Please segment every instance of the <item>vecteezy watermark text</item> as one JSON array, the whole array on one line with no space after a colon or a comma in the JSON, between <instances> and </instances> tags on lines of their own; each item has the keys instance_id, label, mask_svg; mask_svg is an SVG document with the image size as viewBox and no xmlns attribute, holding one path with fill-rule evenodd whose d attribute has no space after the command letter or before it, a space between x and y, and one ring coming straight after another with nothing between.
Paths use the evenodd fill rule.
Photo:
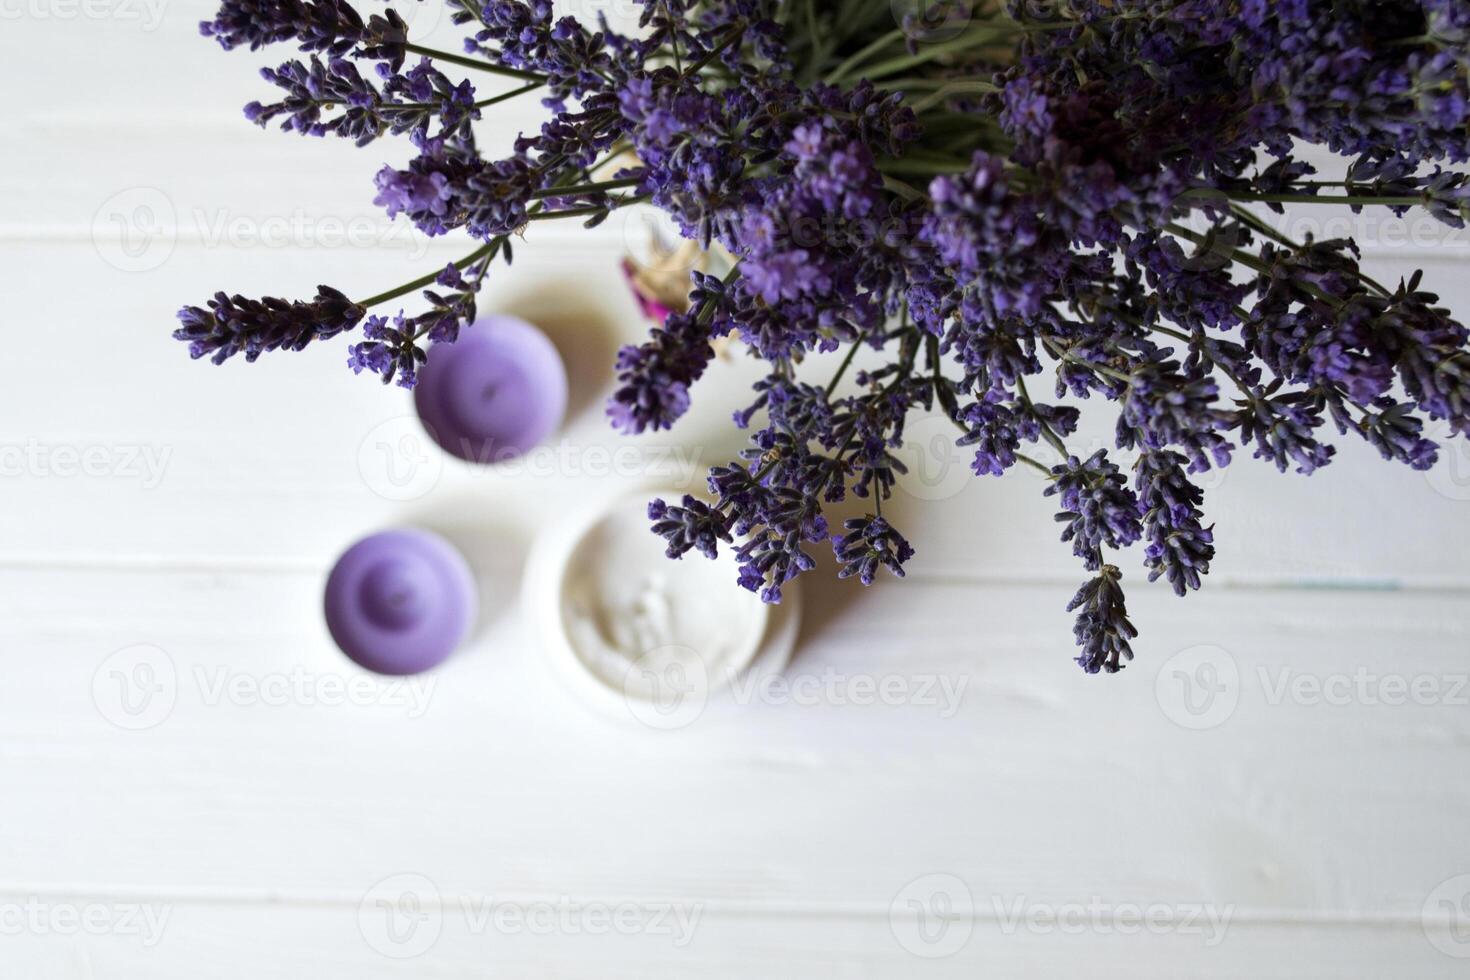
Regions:
<instances>
[{"instance_id":1,"label":"vecteezy watermark text","mask_svg":"<svg viewBox=\"0 0 1470 980\"><path fill-rule=\"evenodd\" d=\"M208 669L196 665L192 673L203 704L213 706L227 703L238 706L375 707L401 709L409 719L422 718L432 697L437 679L432 676L419 675L400 678L310 672L299 666L286 671L261 674L242 673L227 667Z\"/></svg>"},{"instance_id":2,"label":"vecteezy watermark text","mask_svg":"<svg viewBox=\"0 0 1470 980\"><path fill-rule=\"evenodd\" d=\"M829 667L818 673L779 674L760 677L740 676L731 679L729 685L736 702L742 705L759 703L776 706L799 706L868 707L872 706L933 708L940 719L950 719L957 713L971 678L967 675L843 673Z\"/></svg>"},{"instance_id":3,"label":"vecteezy watermark text","mask_svg":"<svg viewBox=\"0 0 1470 980\"><path fill-rule=\"evenodd\" d=\"M1323 705L1337 707L1352 705L1380 706L1422 705L1466 706L1470 701L1470 674L1399 673L1374 671L1362 666L1351 672L1315 674L1282 667L1273 670L1261 665L1257 672L1266 703L1273 706L1289 703L1307 706Z\"/></svg>"},{"instance_id":4,"label":"vecteezy watermark text","mask_svg":"<svg viewBox=\"0 0 1470 980\"><path fill-rule=\"evenodd\" d=\"M1047 901L995 894L990 897L990 919L1005 936L1026 932L1038 935L1171 935L1200 937L1205 948L1213 948L1223 942L1235 912L1235 906L1197 903L1110 901L1095 895L1084 901ZM908 952L922 958L943 958L959 952L968 943L980 917L972 890L964 880L950 873L925 874L904 885L890 902L890 922L895 939Z\"/></svg>"},{"instance_id":5,"label":"vecteezy watermark text","mask_svg":"<svg viewBox=\"0 0 1470 980\"><path fill-rule=\"evenodd\" d=\"M392 221L381 215L361 213L347 215L315 213L299 208L283 214L255 215L223 209L205 210L198 207L181 214L169 195L157 187L138 186L119 191L100 204L92 219L92 241L100 258L115 269L129 273L149 272L167 263L180 239L199 242L206 249L312 249L316 250L389 248L403 251L413 261L421 260L427 252L432 240L407 221Z\"/></svg>"},{"instance_id":6,"label":"vecteezy watermark text","mask_svg":"<svg viewBox=\"0 0 1470 980\"><path fill-rule=\"evenodd\" d=\"M182 675L167 651L145 644L123 648L103 660L92 677L92 698L99 713L112 724L129 731L152 729L169 718L180 700L187 698L208 708L230 705L239 708L354 708L400 712L409 719L421 718L427 711L437 685L437 677L430 675L391 678L357 673L312 672L299 665L281 671L245 672L226 666L197 665Z\"/></svg>"},{"instance_id":7,"label":"vecteezy watermark text","mask_svg":"<svg viewBox=\"0 0 1470 980\"><path fill-rule=\"evenodd\" d=\"M173 454L172 446L144 444L52 444L29 438L25 443L0 443L0 478L74 479L75 478L136 480L144 489L155 489L162 481Z\"/></svg>"},{"instance_id":8,"label":"vecteezy watermark text","mask_svg":"<svg viewBox=\"0 0 1470 980\"><path fill-rule=\"evenodd\" d=\"M553 899L537 900L501 900L490 897L462 897L459 904L469 931L476 935L491 932L508 935L640 935L667 936L674 948L685 948L691 942L703 912L702 904L577 901L568 896L559 896Z\"/></svg>"},{"instance_id":9,"label":"vecteezy watermark text","mask_svg":"<svg viewBox=\"0 0 1470 980\"><path fill-rule=\"evenodd\" d=\"M145 948L153 948L161 940L173 908L166 904L118 902L67 902L30 896L20 901L0 901L0 936L42 935L71 936L81 935L138 937Z\"/></svg>"},{"instance_id":10,"label":"vecteezy watermark text","mask_svg":"<svg viewBox=\"0 0 1470 980\"><path fill-rule=\"evenodd\" d=\"M23 20L67 22L81 20L106 20L140 24L145 32L155 30L161 22L169 0L0 0L0 21L14 21Z\"/></svg>"},{"instance_id":11,"label":"vecteezy watermark text","mask_svg":"<svg viewBox=\"0 0 1470 980\"><path fill-rule=\"evenodd\" d=\"M831 668L787 674L717 671L712 676L698 655L676 659L664 657L665 647L659 647L630 663L623 685L624 702L635 719L653 728L666 731L685 728L698 720L717 691L728 702L742 708L757 704L780 708L912 708L932 710L940 720L949 720L959 711L971 678L967 675L842 672Z\"/></svg>"},{"instance_id":12,"label":"vecteezy watermark text","mask_svg":"<svg viewBox=\"0 0 1470 980\"><path fill-rule=\"evenodd\" d=\"M509 899L486 895L468 895L446 900L432 880L421 874L395 874L372 885L358 906L358 927L367 945L385 957L404 959L421 955L433 947L448 923L472 935L593 936L648 936L667 939L674 948L686 948L692 941L704 911L703 903L656 901L602 901L577 899L566 895L545 898Z\"/></svg>"},{"instance_id":13,"label":"vecteezy watermark text","mask_svg":"<svg viewBox=\"0 0 1470 980\"><path fill-rule=\"evenodd\" d=\"M1218 906L1206 903L1112 903L1094 895L1086 902L1038 902L1021 895L1010 900L995 895L992 899L993 911L1003 933L1009 936L1021 931L1042 935L1111 935L1166 934L1202 937L1205 948L1217 947L1224 939L1235 910L1235 905Z\"/></svg>"},{"instance_id":14,"label":"vecteezy watermark text","mask_svg":"<svg viewBox=\"0 0 1470 980\"><path fill-rule=\"evenodd\" d=\"M702 472L700 448L671 445L581 443L563 439L521 452L462 445L449 447L457 458L477 464L463 472L480 479L655 479L675 490L695 487ZM446 464L444 451L436 445L417 416L396 416L377 425L359 444L358 466L361 479L371 491L385 499L402 502L424 497L438 485Z\"/></svg>"}]
</instances>

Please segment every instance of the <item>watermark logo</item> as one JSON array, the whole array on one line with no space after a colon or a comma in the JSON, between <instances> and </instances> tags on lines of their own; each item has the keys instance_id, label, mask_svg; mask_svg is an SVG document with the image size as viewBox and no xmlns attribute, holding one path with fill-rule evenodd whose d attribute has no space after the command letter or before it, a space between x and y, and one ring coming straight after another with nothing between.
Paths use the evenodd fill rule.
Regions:
<instances>
[{"instance_id":1,"label":"watermark logo","mask_svg":"<svg viewBox=\"0 0 1470 980\"><path fill-rule=\"evenodd\" d=\"M440 480L444 464L441 452L433 442L416 416L406 415L386 420L369 432L360 445L358 452L358 465L360 476L372 492L389 501L402 502L419 499L433 490Z\"/></svg>"},{"instance_id":2,"label":"watermark logo","mask_svg":"<svg viewBox=\"0 0 1470 980\"><path fill-rule=\"evenodd\" d=\"M675 277L687 286L688 274L701 255L694 249L689 248L676 223L668 213L653 207L637 206L618 210L613 219L618 225L624 252L630 257L640 271L661 281L668 277Z\"/></svg>"},{"instance_id":3,"label":"watermark logo","mask_svg":"<svg viewBox=\"0 0 1470 980\"><path fill-rule=\"evenodd\" d=\"M437 684L436 676L384 677L362 673L314 673L298 665L285 670L261 673L243 673L224 666L195 665L191 671L182 674L165 651L153 645L137 645L120 650L106 658L92 676L92 698L101 716L119 727L136 731L156 727L171 716L180 700L186 699L210 709L225 705L253 709L297 707L328 709L351 708L399 712L412 721L427 713Z\"/></svg>"},{"instance_id":4,"label":"watermark logo","mask_svg":"<svg viewBox=\"0 0 1470 980\"><path fill-rule=\"evenodd\" d=\"M1199 645L1179 651L1162 664L1156 676L1155 689L1156 699L1166 717L1183 728L1194 730L1208 730L1224 724L1233 714L1239 702L1241 687L1239 668L1233 656L1221 647L1210 645Z\"/></svg>"},{"instance_id":5,"label":"watermark logo","mask_svg":"<svg viewBox=\"0 0 1470 980\"><path fill-rule=\"evenodd\" d=\"M1366 209L1356 214L1336 209L1325 211L1309 208L1288 208L1283 215L1257 211L1257 217L1283 236L1298 241L1352 239L1365 249L1384 251L1411 249L1416 251L1454 249L1463 250L1470 241L1470 229L1449 227L1425 210L1415 209L1403 215L1394 215L1387 209Z\"/></svg>"},{"instance_id":6,"label":"watermark logo","mask_svg":"<svg viewBox=\"0 0 1470 980\"><path fill-rule=\"evenodd\" d=\"M1414 672L1378 671L1366 665L1329 672L1303 670L1290 666L1258 664L1250 674L1242 674L1233 655L1218 646L1200 645L1181 651L1162 664L1156 677L1156 697L1165 716L1182 727L1193 730L1215 729L1229 720L1247 694L1252 703L1273 709L1286 705L1309 708L1340 708L1345 707L1394 708L1407 705L1435 708L1462 708L1470 704L1470 672Z\"/></svg>"},{"instance_id":7,"label":"watermark logo","mask_svg":"<svg viewBox=\"0 0 1470 980\"><path fill-rule=\"evenodd\" d=\"M702 472L700 447L592 443L582 444L565 439L523 450L511 447L465 443L446 447L436 442L419 417L407 415L387 420L375 427L358 446L358 469L363 482L373 493L390 501L403 502L418 499L431 493L441 480L447 454L472 465L465 473L482 478L542 480L556 478L580 480L637 479L653 481L678 491L698 485Z\"/></svg>"},{"instance_id":8,"label":"watermark logo","mask_svg":"<svg viewBox=\"0 0 1470 980\"><path fill-rule=\"evenodd\" d=\"M1470 958L1470 874L1462 874L1450 878L1439 884L1426 898L1422 911L1421 921L1427 940L1438 950L1448 956L1460 959Z\"/></svg>"},{"instance_id":9,"label":"watermark logo","mask_svg":"<svg viewBox=\"0 0 1470 980\"><path fill-rule=\"evenodd\" d=\"M911 42L926 43L939 43L957 38L966 31L973 19L975 0L890 0L890 10L903 33Z\"/></svg>"},{"instance_id":10,"label":"watermark logo","mask_svg":"<svg viewBox=\"0 0 1470 980\"><path fill-rule=\"evenodd\" d=\"M347 216L313 213L299 207L287 213L262 216L233 213L227 210L208 211L196 208L190 212L190 230L206 248L327 249L351 248L362 249L391 248L403 250L411 260L418 261L427 253L431 240L409 222L393 222L378 214L358 214Z\"/></svg>"},{"instance_id":11,"label":"watermark logo","mask_svg":"<svg viewBox=\"0 0 1470 980\"><path fill-rule=\"evenodd\" d=\"M92 683L92 698L100 714L117 727L133 731L147 730L159 724L171 714L178 696L178 675L173 661L165 651L153 645L135 645L120 650L107 657L94 672Z\"/></svg>"},{"instance_id":12,"label":"watermark logo","mask_svg":"<svg viewBox=\"0 0 1470 980\"><path fill-rule=\"evenodd\" d=\"M147 272L158 268L168 261L182 235L208 249L399 249L415 261L422 259L430 247L430 239L409 222L392 221L377 212L345 215L312 213L302 207L283 214L258 215L238 213L228 209L205 210L197 207L182 216L168 195L158 188L142 186L124 189L103 202L92 218L92 243L103 261L122 272Z\"/></svg>"},{"instance_id":13,"label":"watermark logo","mask_svg":"<svg viewBox=\"0 0 1470 980\"><path fill-rule=\"evenodd\" d=\"M428 952L439 939L443 926L443 904L437 887L427 877L417 874L397 874L377 882L363 898L358 910L359 931L370 948L387 958L404 959L416 957Z\"/></svg>"},{"instance_id":14,"label":"watermark logo","mask_svg":"<svg viewBox=\"0 0 1470 980\"><path fill-rule=\"evenodd\" d=\"M176 214L172 201L159 189L151 187L134 187L122 191L107 199L94 214L92 226L92 241L99 255L107 264L120 271L131 273L152 271L162 266L171 256L177 240Z\"/></svg>"},{"instance_id":15,"label":"watermark logo","mask_svg":"<svg viewBox=\"0 0 1470 980\"><path fill-rule=\"evenodd\" d=\"M1192 273L1213 273L1227 269L1233 264L1235 251L1248 242L1248 232L1237 222L1220 218L1229 214L1231 201L1224 193L1213 189L1192 189L1173 200L1170 210L1174 226L1180 229L1174 236L1160 241L1163 258L1178 271Z\"/></svg>"},{"instance_id":16,"label":"watermark logo","mask_svg":"<svg viewBox=\"0 0 1470 980\"><path fill-rule=\"evenodd\" d=\"M686 646L667 645L651 649L629 664L623 679L623 700L633 718L656 730L666 731L684 728L692 724L703 714L710 697L710 677L707 665L698 652Z\"/></svg>"},{"instance_id":17,"label":"watermark logo","mask_svg":"<svg viewBox=\"0 0 1470 980\"><path fill-rule=\"evenodd\" d=\"M890 902L889 919L894 937L903 949L917 957L935 959L951 956L963 949L973 933L975 922L974 901L970 890L963 880L951 874L937 873L922 876L906 884Z\"/></svg>"},{"instance_id":18,"label":"watermark logo","mask_svg":"<svg viewBox=\"0 0 1470 980\"><path fill-rule=\"evenodd\" d=\"M409 37L420 39L428 37L439 25L442 19L443 12L449 4L430 0L410 0L410 2L393 5L393 9L398 13L409 29L407 33Z\"/></svg>"},{"instance_id":19,"label":"watermark logo","mask_svg":"<svg viewBox=\"0 0 1470 980\"><path fill-rule=\"evenodd\" d=\"M956 444L962 433L948 417L940 414L927 414L905 424L903 446L895 450L895 456L908 471L898 475L896 481L899 488L920 501L937 501L952 498L961 492L976 475L969 465L974 453Z\"/></svg>"},{"instance_id":20,"label":"watermark logo","mask_svg":"<svg viewBox=\"0 0 1470 980\"><path fill-rule=\"evenodd\" d=\"M1435 466L1424 472L1425 479L1436 492L1448 499L1461 502L1470 500L1470 438L1452 432L1448 423L1443 420L1434 420L1426 426L1425 437L1439 444L1440 448L1439 459Z\"/></svg>"},{"instance_id":21,"label":"watermark logo","mask_svg":"<svg viewBox=\"0 0 1470 980\"><path fill-rule=\"evenodd\" d=\"M410 959L427 953L438 942L446 928L462 930L472 936L500 935L563 936L643 935L667 938L675 948L685 948L692 942L704 909L703 903L583 901L566 895L526 900L510 900L484 895L444 898L433 881L421 874L399 873L375 883L364 896L357 911L359 931L369 948L390 959Z\"/></svg>"}]
</instances>

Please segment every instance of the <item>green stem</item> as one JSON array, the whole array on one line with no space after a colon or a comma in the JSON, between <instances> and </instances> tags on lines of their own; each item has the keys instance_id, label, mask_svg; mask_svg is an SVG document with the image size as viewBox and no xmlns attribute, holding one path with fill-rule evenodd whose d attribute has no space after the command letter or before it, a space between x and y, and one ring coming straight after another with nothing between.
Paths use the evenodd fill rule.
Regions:
<instances>
[{"instance_id":1,"label":"green stem","mask_svg":"<svg viewBox=\"0 0 1470 980\"><path fill-rule=\"evenodd\" d=\"M903 158L886 159L879 162L878 167L880 173L887 174L931 177L935 175L967 172L971 167L968 162L955 158L948 159L926 158L915 156L907 156Z\"/></svg>"},{"instance_id":2,"label":"green stem","mask_svg":"<svg viewBox=\"0 0 1470 980\"><path fill-rule=\"evenodd\" d=\"M718 303L712 298L707 298L702 304L696 317L696 323L702 327L708 326L713 319ZM737 260L731 268L722 279L722 284L727 287L733 284L739 276L740 265L743 260Z\"/></svg>"},{"instance_id":3,"label":"green stem","mask_svg":"<svg viewBox=\"0 0 1470 980\"><path fill-rule=\"evenodd\" d=\"M1299 289L1321 302L1335 309L1341 309L1344 305L1342 301L1326 293L1314 284L1298 281L1293 284ZM1270 275L1271 269L1257 257L1239 249L1231 251L1232 259L1262 275ZM1202 246L1206 244L1206 239L1185 228L1172 223L1165 226L1164 231Z\"/></svg>"},{"instance_id":4,"label":"green stem","mask_svg":"<svg viewBox=\"0 0 1470 980\"><path fill-rule=\"evenodd\" d=\"M843 361L825 389L825 395L830 398L853 360L862 342L860 338L854 341Z\"/></svg>"},{"instance_id":5,"label":"green stem","mask_svg":"<svg viewBox=\"0 0 1470 980\"><path fill-rule=\"evenodd\" d=\"M631 144L621 141L609 149L605 155L587 168L585 172L590 176L609 164L618 157L632 149Z\"/></svg>"},{"instance_id":6,"label":"green stem","mask_svg":"<svg viewBox=\"0 0 1470 980\"><path fill-rule=\"evenodd\" d=\"M547 80L546 76L455 54L410 43L404 46L406 51L418 54L430 58L482 71L523 80L543 83Z\"/></svg>"},{"instance_id":7,"label":"green stem","mask_svg":"<svg viewBox=\"0 0 1470 980\"><path fill-rule=\"evenodd\" d=\"M536 191L530 195L531 199L538 199L571 196L578 196L620 189L635 186L640 182L641 178L622 178L562 187L551 187Z\"/></svg>"},{"instance_id":8,"label":"green stem","mask_svg":"<svg viewBox=\"0 0 1470 980\"><path fill-rule=\"evenodd\" d=\"M487 27L491 26L485 19L483 12L483 4L472 0L455 0L457 6L480 22L483 26Z\"/></svg>"},{"instance_id":9,"label":"green stem","mask_svg":"<svg viewBox=\"0 0 1470 980\"><path fill-rule=\"evenodd\" d=\"M398 298L433 284L443 272L441 268L402 285L359 302L362 307L372 307ZM462 270L478 260L499 250L505 240L504 236L500 236L453 263L456 268Z\"/></svg>"},{"instance_id":10,"label":"green stem","mask_svg":"<svg viewBox=\"0 0 1470 980\"><path fill-rule=\"evenodd\" d=\"M1004 29L980 28L948 42L933 45L917 53L877 63L865 70L862 77L866 80L875 81L943 57L947 55L979 47L984 43L1000 40L1020 31L1015 28Z\"/></svg>"},{"instance_id":11,"label":"green stem","mask_svg":"<svg viewBox=\"0 0 1470 980\"><path fill-rule=\"evenodd\" d=\"M996 86L987 82L958 82L943 87L920 98L912 103L911 108L916 113L922 113L934 106L942 103L953 95L969 92L985 93L999 91Z\"/></svg>"},{"instance_id":12,"label":"green stem","mask_svg":"<svg viewBox=\"0 0 1470 980\"><path fill-rule=\"evenodd\" d=\"M483 108L504 102L542 87L543 82L532 82L524 86L475 103L475 108Z\"/></svg>"},{"instance_id":13,"label":"green stem","mask_svg":"<svg viewBox=\"0 0 1470 980\"><path fill-rule=\"evenodd\" d=\"M362 301L358 305L365 307L372 307L406 295L435 283L444 270L440 269ZM476 250L453 263L456 269L463 270L483 259L487 261L486 267L482 267L480 274L482 278L489 259L493 259L509 239L507 235L498 236ZM544 220L553 218L574 216L574 211L544 212L544 203L538 202L532 206L532 211L528 216L528 221ZM541 196L553 196L557 193L568 193L568 188L549 188ZM581 209L582 213L598 213L602 208ZM632 200L621 203L634 203Z\"/></svg>"},{"instance_id":14,"label":"green stem","mask_svg":"<svg viewBox=\"0 0 1470 980\"><path fill-rule=\"evenodd\" d=\"M827 75L825 81L829 84L834 84L846 76L849 71L870 56L876 53L896 41L902 41L905 37L904 31L900 28L883 35L846 59Z\"/></svg>"},{"instance_id":15,"label":"green stem","mask_svg":"<svg viewBox=\"0 0 1470 980\"><path fill-rule=\"evenodd\" d=\"M410 110L436 112L444 107L436 103L380 101L376 108L384 112ZM536 82L497 96L475 102L473 108L483 108L497 104L541 87L542 83ZM340 103L337 99L311 99L311 103L327 111L335 109Z\"/></svg>"},{"instance_id":16,"label":"green stem","mask_svg":"<svg viewBox=\"0 0 1470 980\"><path fill-rule=\"evenodd\" d=\"M1229 194L1229 199L1237 201L1271 203L1321 203L1363 205L1406 206L1422 205L1425 200L1421 197L1362 196L1352 195L1304 195L1282 194Z\"/></svg>"},{"instance_id":17,"label":"green stem","mask_svg":"<svg viewBox=\"0 0 1470 980\"><path fill-rule=\"evenodd\" d=\"M1052 474L1051 470L1042 463L1027 455L1019 452L1014 452L1016 459L1029 465L1037 470L1042 474L1050 478Z\"/></svg>"},{"instance_id":18,"label":"green stem","mask_svg":"<svg viewBox=\"0 0 1470 980\"><path fill-rule=\"evenodd\" d=\"M634 197L616 198L611 203L611 207L592 206L550 211L528 215L528 222L597 215L618 208L646 202L652 195L640 195Z\"/></svg>"},{"instance_id":19,"label":"green stem","mask_svg":"<svg viewBox=\"0 0 1470 980\"><path fill-rule=\"evenodd\" d=\"M1238 205L1231 205L1231 212L1246 225L1280 245L1293 250L1300 250L1303 246L1289 237L1275 230L1247 209ZM1380 283L1360 270L1357 271L1358 278L1372 289L1384 297L1391 296L1390 291Z\"/></svg>"},{"instance_id":20,"label":"green stem","mask_svg":"<svg viewBox=\"0 0 1470 980\"><path fill-rule=\"evenodd\" d=\"M742 36L745 25L741 21L733 24L730 31L723 41L689 66L681 73L681 77L689 77L696 74L726 50Z\"/></svg>"},{"instance_id":21,"label":"green stem","mask_svg":"<svg viewBox=\"0 0 1470 980\"><path fill-rule=\"evenodd\" d=\"M1051 470L1041 462L1025 454L1016 451L1014 454L1017 460L1030 466L1048 478L1052 476ZM969 430L957 419L950 419L962 433L968 434Z\"/></svg>"},{"instance_id":22,"label":"green stem","mask_svg":"<svg viewBox=\"0 0 1470 980\"><path fill-rule=\"evenodd\" d=\"M884 188L907 200L914 201L923 200L927 198L926 194L909 184L889 174L884 173L883 178L883 184Z\"/></svg>"},{"instance_id":23,"label":"green stem","mask_svg":"<svg viewBox=\"0 0 1470 980\"><path fill-rule=\"evenodd\" d=\"M1041 432L1044 437L1061 456L1065 461L1069 455L1067 448L1061 439L1054 431L1051 426L1036 414L1023 378L1017 376L1017 390L1021 400L1031 412L1033 418L1039 423Z\"/></svg>"},{"instance_id":24,"label":"green stem","mask_svg":"<svg viewBox=\"0 0 1470 980\"><path fill-rule=\"evenodd\" d=\"M947 77L935 78L913 77L894 78L873 83L873 88L880 90L907 89L926 90L941 88L957 84L969 84L991 86L989 80L985 78L969 78Z\"/></svg>"}]
</instances>

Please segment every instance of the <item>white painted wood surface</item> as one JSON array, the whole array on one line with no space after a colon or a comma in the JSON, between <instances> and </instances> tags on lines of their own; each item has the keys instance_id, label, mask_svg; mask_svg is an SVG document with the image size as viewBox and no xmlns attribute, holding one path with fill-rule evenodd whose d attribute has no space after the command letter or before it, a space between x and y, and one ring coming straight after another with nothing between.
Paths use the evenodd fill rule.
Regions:
<instances>
[{"instance_id":1,"label":"white painted wood surface","mask_svg":"<svg viewBox=\"0 0 1470 980\"><path fill-rule=\"evenodd\" d=\"M341 345L217 370L189 362L168 335L174 309L220 288L294 295L322 282L368 291L465 250L396 233L370 205L371 172L406 153L388 142L367 151L254 130L237 113L262 88L251 68L289 53L226 56L195 34L206 2L27 2L1 7L0 68L9 97L0 183L0 273L8 359L0 426L0 977L782 977L1458 977L1470 959L1470 692L1470 456L1462 449L1428 476L1386 466L1358 444L1309 482L1242 459L1209 494L1221 554L1209 589L1181 602L1129 567L1140 660L1118 678L1085 678L1073 667L1065 603L1079 578L1033 478L969 479L961 458L923 457L894 508L920 552L909 580L868 589L813 580L789 687L756 696L739 716L664 734L607 724L588 713L542 668L516 607L519 569L534 534L574 502L676 477L735 449L726 421L753 367L721 363L673 438L618 442L599 418L613 348L641 330L614 266L624 232L541 228L483 300L544 324L571 361L574 411L555 443L518 471L477 472L425 454L414 471L382 448L411 430L407 397L345 372ZM399 522L440 527L467 550L485 586L486 617L470 648L414 687L373 682L350 668L330 644L317 611L323 573L354 537ZM1449 303L1470 315L1465 244L1422 222L1362 225L1377 273L1395 279L1421 264ZM118 698L142 664L161 692L136 716ZM398 934L378 900L417 896L424 919L397 905ZM537 115L511 111L502 138Z\"/></svg>"}]
</instances>

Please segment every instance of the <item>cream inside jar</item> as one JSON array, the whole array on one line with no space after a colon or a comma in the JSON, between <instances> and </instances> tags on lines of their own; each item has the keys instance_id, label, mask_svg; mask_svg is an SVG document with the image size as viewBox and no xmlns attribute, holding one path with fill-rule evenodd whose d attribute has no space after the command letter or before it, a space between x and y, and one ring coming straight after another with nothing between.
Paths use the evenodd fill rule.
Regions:
<instances>
[{"instance_id":1,"label":"cream inside jar","mask_svg":"<svg viewBox=\"0 0 1470 980\"><path fill-rule=\"evenodd\" d=\"M587 528L573 546L563 570L559 589L561 625L574 655L591 675L603 684L630 697L656 701L672 677L698 677L709 692L724 688L748 666L761 644L768 618L767 607L753 594L737 585L737 565L728 550L712 561L694 552L677 561L665 556L663 542L650 531L646 497L623 499Z\"/></svg>"}]
</instances>

